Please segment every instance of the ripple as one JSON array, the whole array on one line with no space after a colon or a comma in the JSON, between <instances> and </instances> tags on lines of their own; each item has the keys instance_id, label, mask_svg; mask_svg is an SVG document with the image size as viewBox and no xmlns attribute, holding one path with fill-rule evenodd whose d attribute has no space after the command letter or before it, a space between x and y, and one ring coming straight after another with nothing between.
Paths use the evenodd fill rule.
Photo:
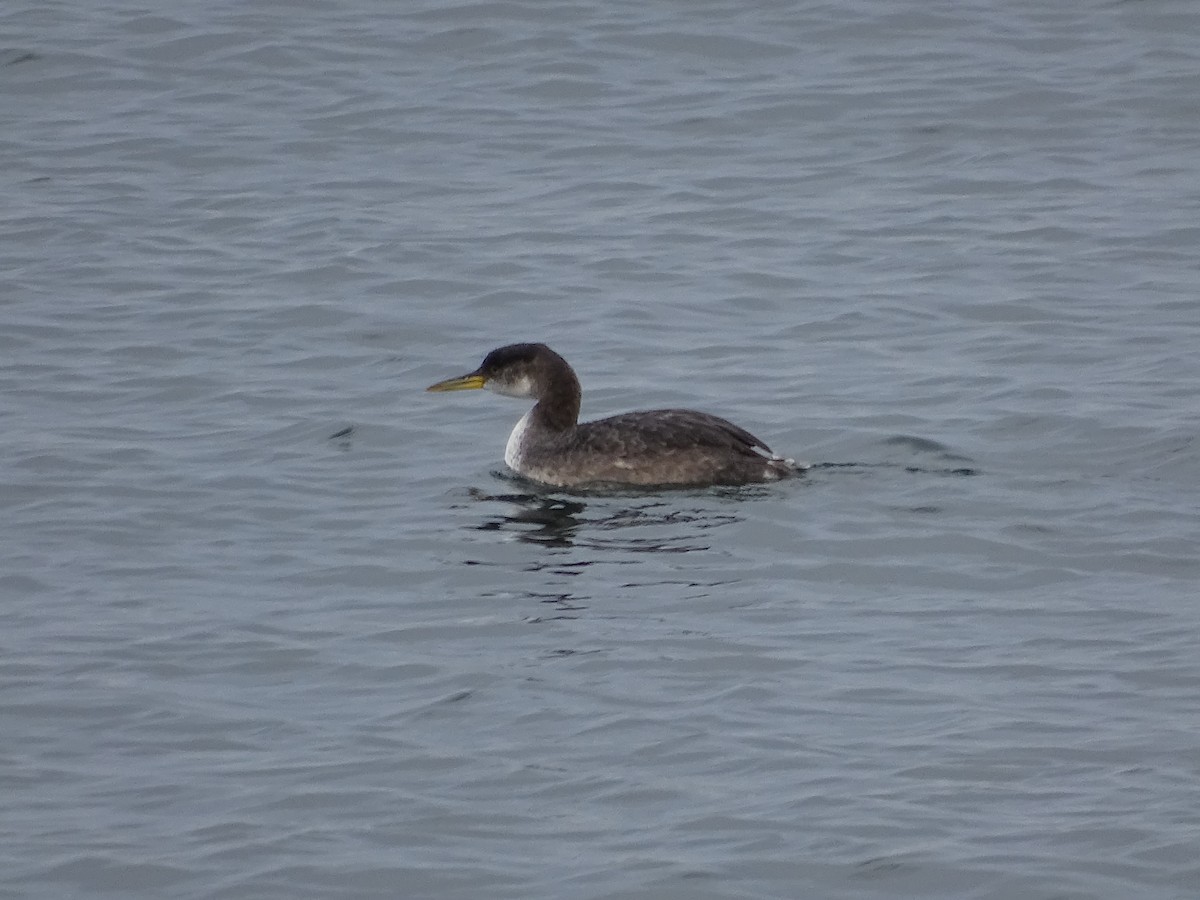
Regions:
<instances>
[{"instance_id":1,"label":"ripple","mask_svg":"<svg viewBox=\"0 0 1200 900\"><path fill-rule=\"evenodd\" d=\"M6 325L0 338L0 412L6 431L0 623L1 893L198 897L456 897L1191 896L1195 810L1197 508L1195 102L1195 14L1150 3L1113 4L1081 22L1067 7L973 9L849 2L804 9L717 1L693 6L431 1L417 7L220 5L161 15L117 1L101 16L19 2L5 11L6 205L0 223ZM420 391L455 361L520 338L558 344L583 375L587 415L689 405L732 417L792 456L819 461L806 477L762 489L582 494L538 491L496 469L519 405L436 406Z\"/></svg>"}]
</instances>

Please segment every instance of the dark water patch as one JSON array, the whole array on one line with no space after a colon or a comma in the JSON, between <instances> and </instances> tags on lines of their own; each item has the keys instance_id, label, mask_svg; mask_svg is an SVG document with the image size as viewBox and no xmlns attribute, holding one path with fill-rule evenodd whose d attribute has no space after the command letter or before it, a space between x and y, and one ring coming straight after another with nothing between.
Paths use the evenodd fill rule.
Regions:
<instances>
[{"instance_id":1,"label":"dark water patch","mask_svg":"<svg viewBox=\"0 0 1200 900\"><path fill-rule=\"evenodd\" d=\"M13 66L41 59L41 56L36 52L17 49L4 49L0 51L0 67L6 67Z\"/></svg>"},{"instance_id":2,"label":"dark water patch","mask_svg":"<svg viewBox=\"0 0 1200 900\"><path fill-rule=\"evenodd\" d=\"M511 495L503 498L488 498L508 503L517 507L517 511L488 518L475 527L481 531L514 531L520 540L551 546L572 546L576 533L585 521L579 516L586 508L586 504L527 496L523 497Z\"/></svg>"},{"instance_id":3,"label":"dark water patch","mask_svg":"<svg viewBox=\"0 0 1200 900\"><path fill-rule=\"evenodd\" d=\"M811 469L816 470L830 470L869 473L873 471L900 470L910 474L923 474L960 477L970 477L982 474L980 470L972 467L960 467L940 468L906 465L895 463L841 462L821 462L812 464Z\"/></svg>"},{"instance_id":4,"label":"dark water patch","mask_svg":"<svg viewBox=\"0 0 1200 900\"><path fill-rule=\"evenodd\" d=\"M678 505L666 500L646 498L641 503L632 497L616 495L602 496L590 502L553 495L525 494L507 494L491 495L477 490L471 492L472 499L480 502L509 504L511 508L502 513L490 515L473 527L480 531L511 531L521 541L557 547L581 546L610 551L623 549L632 552L681 553L707 549L709 544L696 541L701 533L738 523L743 518L724 507L710 507L696 504ZM646 534L630 535L644 529ZM603 536L615 532L620 535Z\"/></svg>"}]
</instances>

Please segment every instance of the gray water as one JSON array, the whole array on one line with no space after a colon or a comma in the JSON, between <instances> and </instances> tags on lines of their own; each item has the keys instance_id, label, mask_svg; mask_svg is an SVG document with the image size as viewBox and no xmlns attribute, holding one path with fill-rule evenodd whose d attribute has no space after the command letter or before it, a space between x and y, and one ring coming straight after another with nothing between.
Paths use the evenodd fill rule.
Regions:
<instances>
[{"instance_id":1,"label":"gray water","mask_svg":"<svg viewBox=\"0 0 1200 900\"><path fill-rule=\"evenodd\" d=\"M1200 351L1200 8L1193 2L622 2L14 2L0 12L0 425L0 897L31 898L1190 898L1200 895ZM472 369L494 345L545 339L577 367L588 415L683 404L727 416L814 468L805 478L769 487L595 496L540 492L504 473L502 446L525 405L486 394L425 395L427 383Z\"/></svg>"}]
</instances>

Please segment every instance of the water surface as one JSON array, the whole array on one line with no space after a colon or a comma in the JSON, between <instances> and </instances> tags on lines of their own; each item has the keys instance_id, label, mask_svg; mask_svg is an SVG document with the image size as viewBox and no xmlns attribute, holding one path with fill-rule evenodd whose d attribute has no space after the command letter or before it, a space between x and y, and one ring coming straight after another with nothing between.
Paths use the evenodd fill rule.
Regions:
<instances>
[{"instance_id":1,"label":"water surface","mask_svg":"<svg viewBox=\"0 0 1200 900\"><path fill-rule=\"evenodd\" d=\"M4 207L0 212L0 401L6 465L0 488L0 897L236 898L1193 898L1200 889L1197 545L1200 540L1200 304L1196 8L1190 3L743 3L171 3L13 4L0 13ZM525 407L492 395L425 395L427 383L472 369L494 345L544 339L575 364L585 387L585 416L681 404L725 415L815 468L802 479L740 490L578 495L534 490L503 472L503 441Z\"/></svg>"}]
</instances>

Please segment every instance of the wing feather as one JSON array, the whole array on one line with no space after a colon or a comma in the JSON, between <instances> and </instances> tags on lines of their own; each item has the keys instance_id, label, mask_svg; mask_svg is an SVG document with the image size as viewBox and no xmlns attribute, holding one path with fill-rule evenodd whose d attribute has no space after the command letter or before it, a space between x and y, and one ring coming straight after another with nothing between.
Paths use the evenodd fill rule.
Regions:
<instances>
[{"instance_id":1,"label":"wing feather","mask_svg":"<svg viewBox=\"0 0 1200 900\"><path fill-rule=\"evenodd\" d=\"M756 448L771 454L770 448L753 434L718 416L687 409L663 409L627 413L581 424L576 428L576 440L593 452L631 456L652 456L694 448L701 449L730 450L757 457Z\"/></svg>"}]
</instances>

